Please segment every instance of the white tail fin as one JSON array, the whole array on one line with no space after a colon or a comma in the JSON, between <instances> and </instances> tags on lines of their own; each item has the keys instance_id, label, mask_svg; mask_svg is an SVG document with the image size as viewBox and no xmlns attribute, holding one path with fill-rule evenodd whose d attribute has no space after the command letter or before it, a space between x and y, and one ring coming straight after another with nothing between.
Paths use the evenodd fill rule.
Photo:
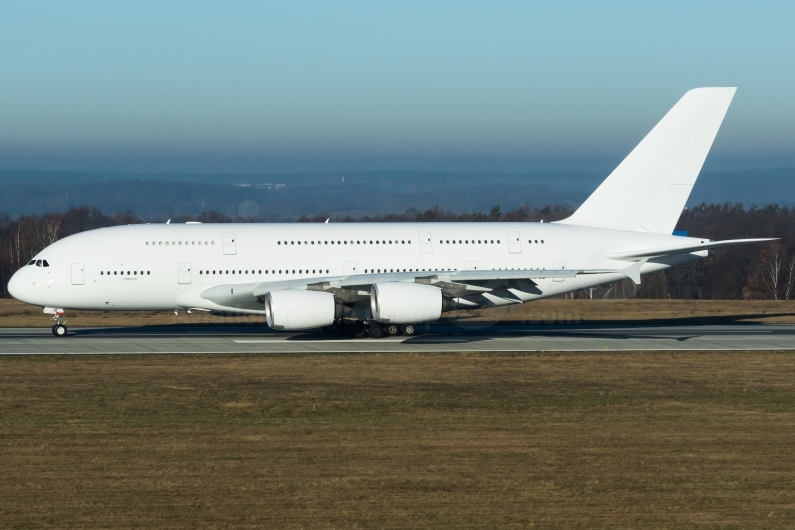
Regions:
<instances>
[{"instance_id":1,"label":"white tail fin","mask_svg":"<svg viewBox=\"0 0 795 530\"><path fill-rule=\"evenodd\" d=\"M693 187L736 90L732 88L699 88L688 91L651 131L577 210L572 216L559 222L567 224L656 233L672 233Z\"/></svg>"}]
</instances>

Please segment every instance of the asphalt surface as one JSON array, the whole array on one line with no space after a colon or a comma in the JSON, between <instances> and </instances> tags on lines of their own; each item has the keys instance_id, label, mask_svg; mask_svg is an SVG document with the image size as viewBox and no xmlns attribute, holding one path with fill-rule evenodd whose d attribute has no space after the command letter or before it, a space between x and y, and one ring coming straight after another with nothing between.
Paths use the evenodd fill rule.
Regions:
<instances>
[{"instance_id":1,"label":"asphalt surface","mask_svg":"<svg viewBox=\"0 0 795 530\"><path fill-rule=\"evenodd\" d=\"M746 325L664 326L569 325L540 326L528 325L477 327L431 326L421 329L422 334L412 337L395 336L378 339L359 339L326 335L321 332L283 333L270 331L266 326L205 326L126 328L70 328L67 337L55 338L48 329L14 328L0 329L0 355L19 354L112 354L195 353L292 353L415 352L602 351L720 350L795 350L795 325Z\"/></svg>"}]
</instances>

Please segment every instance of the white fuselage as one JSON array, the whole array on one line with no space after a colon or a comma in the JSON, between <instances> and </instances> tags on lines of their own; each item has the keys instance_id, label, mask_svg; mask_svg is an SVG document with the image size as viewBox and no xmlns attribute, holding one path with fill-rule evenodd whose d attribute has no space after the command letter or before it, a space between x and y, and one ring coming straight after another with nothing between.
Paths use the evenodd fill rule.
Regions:
<instances>
[{"instance_id":1,"label":"white fuselage","mask_svg":"<svg viewBox=\"0 0 795 530\"><path fill-rule=\"evenodd\" d=\"M698 240L676 236L544 223L320 223L316 224L185 224L129 225L87 231L59 240L38 254L35 260L46 260L50 267L23 266L8 283L12 296L25 302L51 308L98 310L171 310L201 306L201 293L218 285L257 284L309 278L330 279L358 274L429 271L565 269L620 269L628 264L604 257L610 254L644 248L666 247ZM537 279L538 292L519 292L522 303L626 278L616 272L561 279ZM707 254L698 252L651 260L642 266L642 273L660 270ZM501 305L516 302L486 295L476 303L480 306ZM207 310L219 310L208 302ZM240 310L244 313L260 313L256 310Z\"/></svg>"}]
</instances>

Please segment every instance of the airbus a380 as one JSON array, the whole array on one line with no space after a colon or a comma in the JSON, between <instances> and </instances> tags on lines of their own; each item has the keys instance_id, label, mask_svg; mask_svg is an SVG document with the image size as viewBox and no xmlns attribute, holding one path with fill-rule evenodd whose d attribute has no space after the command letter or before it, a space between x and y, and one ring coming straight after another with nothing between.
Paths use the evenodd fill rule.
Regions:
<instances>
[{"instance_id":1,"label":"airbus a380","mask_svg":"<svg viewBox=\"0 0 795 530\"><path fill-rule=\"evenodd\" d=\"M715 241L672 234L734 94L736 88L700 88L688 91L570 218L552 223L483 223L141 224L97 229L66 237L45 248L12 276L8 288L13 298L43 307L44 313L53 314L53 335L66 337L64 310L197 310L220 314L265 315L269 327L279 330L345 327L377 339L385 333L413 335L416 324L438 320L444 311L521 304L627 278L640 284L641 276L706 256L710 249L769 239Z\"/></svg>"}]
</instances>

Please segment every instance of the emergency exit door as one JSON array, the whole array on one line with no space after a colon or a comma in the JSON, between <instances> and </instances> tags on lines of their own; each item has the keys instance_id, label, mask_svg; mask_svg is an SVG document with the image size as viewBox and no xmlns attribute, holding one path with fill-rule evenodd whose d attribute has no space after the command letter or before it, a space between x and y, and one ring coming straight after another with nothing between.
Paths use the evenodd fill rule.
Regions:
<instances>
[{"instance_id":1,"label":"emergency exit door","mask_svg":"<svg viewBox=\"0 0 795 530\"><path fill-rule=\"evenodd\" d=\"M553 269L558 270L565 270L566 268L566 264L565 260L557 260L553 261ZM565 278L553 278L553 281L557 282L561 282L565 281Z\"/></svg>"},{"instance_id":2,"label":"emergency exit door","mask_svg":"<svg viewBox=\"0 0 795 530\"><path fill-rule=\"evenodd\" d=\"M227 232L222 234L223 250L225 255L236 255L236 249L235 234Z\"/></svg>"},{"instance_id":3,"label":"emergency exit door","mask_svg":"<svg viewBox=\"0 0 795 530\"><path fill-rule=\"evenodd\" d=\"M74 263L71 266L71 281L72 285L83 285L85 282L85 268L84 264Z\"/></svg>"},{"instance_id":4,"label":"emergency exit door","mask_svg":"<svg viewBox=\"0 0 795 530\"><path fill-rule=\"evenodd\" d=\"M513 231L507 232L507 237L509 249L509 252L513 254L518 254L522 252L520 239L519 232Z\"/></svg>"},{"instance_id":5,"label":"emergency exit door","mask_svg":"<svg viewBox=\"0 0 795 530\"><path fill-rule=\"evenodd\" d=\"M425 254L429 254L433 252L432 242L431 237L431 232L419 232L418 237L419 237L420 247L421 253Z\"/></svg>"},{"instance_id":6,"label":"emergency exit door","mask_svg":"<svg viewBox=\"0 0 795 530\"><path fill-rule=\"evenodd\" d=\"M191 263L180 263L178 273L178 284L191 284Z\"/></svg>"}]
</instances>

